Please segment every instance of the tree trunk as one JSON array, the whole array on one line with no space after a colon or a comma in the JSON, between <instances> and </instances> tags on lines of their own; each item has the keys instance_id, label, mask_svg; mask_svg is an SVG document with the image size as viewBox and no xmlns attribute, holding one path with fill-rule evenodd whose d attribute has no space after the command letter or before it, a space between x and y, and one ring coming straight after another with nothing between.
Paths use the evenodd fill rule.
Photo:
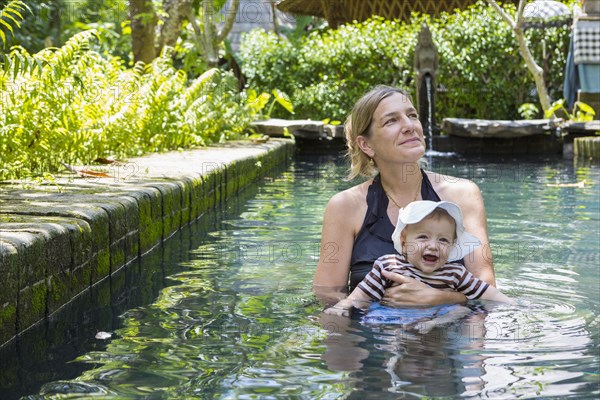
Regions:
<instances>
[{"instance_id":1,"label":"tree trunk","mask_svg":"<svg viewBox=\"0 0 600 400\"><path fill-rule=\"evenodd\" d=\"M191 12L193 4L191 0L164 0L163 5L164 10L167 15L163 20L163 24L161 28L160 35L156 51L156 54L160 54L164 46L174 47L182 31L184 21L187 19Z\"/></svg>"},{"instance_id":2,"label":"tree trunk","mask_svg":"<svg viewBox=\"0 0 600 400\"><path fill-rule=\"evenodd\" d=\"M230 8L227 12L226 20L221 30L217 35L216 39L217 45L224 41L228 35L232 28L236 18L237 13L239 6L240 0L232 0Z\"/></svg>"},{"instance_id":3,"label":"tree trunk","mask_svg":"<svg viewBox=\"0 0 600 400\"><path fill-rule=\"evenodd\" d=\"M270 2L273 21L273 29L275 33L279 36L280 35L279 22L276 13L276 0L271 0Z\"/></svg>"},{"instance_id":4,"label":"tree trunk","mask_svg":"<svg viewBox=\"0 0 600 400\"><path fill-rule=\"evenodd\" d=\"M551 104L544 79L544 71L535 61L527 45L522 29L516 28L514 30L517 41L518 42L521 55L525 61L528 69L533 76L538 94L539 100L544 112L548 110L551 106Z\"/></svg>"},{"instance_id":5,"label":"tree trunk","mask_svg":"<svg viewBox=\"0 0 600 400\"><path fill-rule=\"evenodd\" d=\"M214 23L214 15L215 13L213 0L202 0L203 33L202 37L203 47L203 54L206 62L209 67L216 67L218 64L218 49L216 39L216 27Z\"/></svg>"},{"instance_id":6,"label":"tree trunk","mask_svg":"<svg viewBox=\"0 0 600 400\"><path fill-rule=\"evenodd\" d=\"M134 57L134 62L142 61L146 63L152 62L156 56L155 45L155 37L156 15L152 5L152 0L129 0L129 10L131 25L132 48Z\"/></svg>"},{"instance_id":7,"label":"tree trunk","mask_svg":"<svg viewBox=\"0 0 600 400\"><path fill-rule=\"evenodd\" d=\"M493 0L487 0L488 4L490 4L510 26L515 34L519 48L520 53L534 79L540 102L544 112L551 107L551 103L545 83L543 75L543 69L538 66L526 42L521 24L524 18L523 13L526 1L524 0L520 0L518 8L516 21L514 20Z\"/></svg>"},{"instance_id":8,"label":"tree trunk","mask_svg":"<svg viewBox=\"0 0 600 400\"><path fill-rule=\"evenodd\" d=\"M196 42L201 49L206 64L210 67L217 67L219 60L219 46L225 39L231 30L239 7L240 0L232 0L229 10L226 10L226 20L221 30L217 33L217 28L214 22L215 17L214 2L211 0L203 0L201 6L202 22L202 26L199 25L193 12L190 13L189 19L195 32Z\"/></svg>"}]
</instances>

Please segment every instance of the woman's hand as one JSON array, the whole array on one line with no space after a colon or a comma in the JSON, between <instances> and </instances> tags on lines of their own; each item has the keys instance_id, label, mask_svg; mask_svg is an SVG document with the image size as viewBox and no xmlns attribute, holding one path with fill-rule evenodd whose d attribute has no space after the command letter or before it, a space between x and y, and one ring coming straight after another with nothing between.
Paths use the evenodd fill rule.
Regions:
<instances>
[{"instance_id":1,"label":"woman's hand","mask_svg":"<svg viewBox=\"0 0 600 400\"><path fill-rule=\"evenodd\" d=\"M467 300L465 296L458 292L437 290L421 282L409 277L393 272L382 270L384 277L397 283L398 284L385 290L383 301L391 303L406 305L428 305L451 304L463 303Z\"/></svg>"}]
</instances>

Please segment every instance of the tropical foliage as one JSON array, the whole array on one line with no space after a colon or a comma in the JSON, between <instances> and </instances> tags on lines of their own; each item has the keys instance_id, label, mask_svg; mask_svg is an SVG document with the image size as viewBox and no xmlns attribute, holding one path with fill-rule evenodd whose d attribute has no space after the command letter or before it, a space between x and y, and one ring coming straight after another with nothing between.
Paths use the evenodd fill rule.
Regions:
<instances>
[{"instance_id":1,"label":"tropical foliage","mask_svg":"<svg viewBox=\"0 0 600 400\"><path fill-rule=\"evenodd\" d=\"M566 117L566 122L588 122L593 120L596 113L594 109L589 105L583 102L579 101L575 101L572 112L571 114L567 108L565 99L559 99L553 103L549 109L545 111L545 117L550 118L554 115L559 111L563 115Z\"/></svg>"},{"instance_id":2,"label":"tropical foliage","mask_svg":"<svg viewBox=\"0 0 600 400\"><path fill-rule=\"evenodd\" d=\"M30 11L29 7L24 3L22 1L14 0L5 5L0 11L0 39L2 46L6 45L8 40L7 35L8 31L13 37L15 32L14 27L21 28L21 22L24 18L25 11Z\"/></svg>"},{"instance_id":3,"label":"tropical foliage","mask_svg":"<svg viewBox=\"0 0 600 400\"><path fill-rule=\"evenodd\" d=\"M298 118L343 120L358 97L375 84L402 85L414 95L413 60L417 36L423 21L428 22L440 55L436 118L457 117L500 119L519 119L519 112L526 112L528 118L541 117L535 106L519 110L519 105L537 102L536 87L523 62L511 28L482 1L467 10L432 21L427 17L415 15L410 25L376 18L362 23L349 24L332 31L320 28L308 34L298 29L288 38L255 30L245 35L240 56L248 85L240 94L242 76L207 67L224 54L222 33L215 32L213 11L226 8L226 0L178 1L81 0L72 2L0 0L0 180L55 172L66 164L87 164L99 157L124 157L200 145L240 136L253 118L289 117L291 111ZM551 98L562 98L563 73L568 44L568 27L526 31L529 46L545 72L544 77ZM136 49L134 37L138 21L145 30L150 23L158 36L150 40L142 35L141 43L149 43L152 62L134 63ZM151 7L148 12L134 13L134 5ZM514 6L507 4L504 9L514 14Z\"/></svg>"},{"instance_id":4,"label":"tropical foliage","mask_svg":"<svg viewBox=\"0 0 600 400\"><path fill-rule=\"evenodd\" d=\"M16 178L53 172L62 168L62 164L88 164L99 157L123 157L200 145L236 137L242 134L253 116L237 90L237 82L231 74L217 69L211 69L189 83L184 72L173 67L171 58L166 51L150 64L137 63L133 69L127 69L120 58L103 56L90 48L90 43L96 40L96 31L85 31L75 35L61 48L48 48L32 55L21 47L16 47L6 56L0 72L0 93L2 98L0 112L0 179Z\"/></svg>"}]
</instances>

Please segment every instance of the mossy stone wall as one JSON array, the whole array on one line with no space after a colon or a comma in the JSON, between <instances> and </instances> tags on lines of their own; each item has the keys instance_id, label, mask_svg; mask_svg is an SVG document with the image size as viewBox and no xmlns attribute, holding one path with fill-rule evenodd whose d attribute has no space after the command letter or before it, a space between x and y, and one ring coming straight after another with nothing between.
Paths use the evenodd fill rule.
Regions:
<instances>
[{"instance_id":1,"label":"mossy stone wall","mask_svg":"<svg viewBox=\"0 0 600 400\"><path fill-rule=\"evenodd\" d=\"M162 154L131 160L125 168L137 171L123 179L115 174L109 178L84 178L69 176L60 177L55 183L24 188L22 183L1 183L0 202L0 332L0 346L43 320L76 297L94 289L95 285L138 257L150 251L164 239L264 176L286 164L292 156L294 144L288 140L271 140L266 144L231 143L223 147Z\"/></svg>"}]
</instances>

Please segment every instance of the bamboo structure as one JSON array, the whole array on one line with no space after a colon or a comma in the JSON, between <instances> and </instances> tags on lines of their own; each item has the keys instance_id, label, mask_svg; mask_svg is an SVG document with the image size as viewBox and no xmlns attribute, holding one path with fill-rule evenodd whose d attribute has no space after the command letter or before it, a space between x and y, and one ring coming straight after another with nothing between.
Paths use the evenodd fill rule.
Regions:
<instances>
[{"instance_id":1,"label":"bamboo structure","mask_svg":"<svg viewBox=\"0 0 600 400\"><path fill-rule=\"evenodd\" d=\"M574 153L575 157L588 158L596 160L600 160L600 136L594 136L592 137L578 137L574 139Z\"/></svg>"},{"instance_id":2,"label":"bamboo structure","mask_svg":"<svg viewBox=\"0 0 600 400\"><path fill-rule=\"evenodd\" d=\"M391 20L396 19L408 21L412 12L418 12L423 14L438 15L442 12L452 12L458 9L464 9L468 6L476 3L476 0L284 0L277 3L277 8L281 11L292 14L309 15L324 18L328 21L330 27L335 28L344 23L355 21L363 21L375 15Z\"/></svg>"}]
</instances>

